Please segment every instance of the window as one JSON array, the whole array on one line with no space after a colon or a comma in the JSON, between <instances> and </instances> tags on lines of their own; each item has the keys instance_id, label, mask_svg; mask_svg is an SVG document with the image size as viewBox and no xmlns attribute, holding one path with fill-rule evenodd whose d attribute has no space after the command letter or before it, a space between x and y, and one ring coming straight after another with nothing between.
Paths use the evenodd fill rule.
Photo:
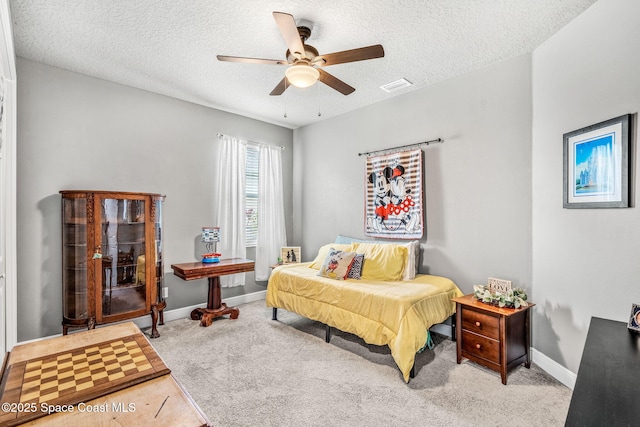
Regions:
<instances>
[{"instance_id":1,"label":"window","mask_svg":"<svg viewBox=\"0 0 640 427\"><path fill-rule=\"evenodd\" d=\"M247 145L246 160L246 191L245 195L246 211L246 222L245 226L246 238L246 246L256 246L257 241L258 223L258 191L259 159L259 149L255 146Z\"/></svg>"}]
</instances>

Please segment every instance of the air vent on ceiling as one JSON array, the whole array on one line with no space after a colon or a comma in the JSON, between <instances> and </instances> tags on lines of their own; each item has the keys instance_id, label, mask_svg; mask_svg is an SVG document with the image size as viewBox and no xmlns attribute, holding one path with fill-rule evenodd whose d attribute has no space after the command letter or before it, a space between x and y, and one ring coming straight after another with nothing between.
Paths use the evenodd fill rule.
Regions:
<instances>
[{"instance_id":1,"label":"air vent on ceiling","mask_svg":"<svg viewBox=\"0 0 640 427\"><path fill-rule=\"evenodd\" d=\"M413 84L404 78L401 78L401 79L388 83L382 86L380 86L381 89L387 92L393 92L410 86Z\"/></svg>"}]
</instances>

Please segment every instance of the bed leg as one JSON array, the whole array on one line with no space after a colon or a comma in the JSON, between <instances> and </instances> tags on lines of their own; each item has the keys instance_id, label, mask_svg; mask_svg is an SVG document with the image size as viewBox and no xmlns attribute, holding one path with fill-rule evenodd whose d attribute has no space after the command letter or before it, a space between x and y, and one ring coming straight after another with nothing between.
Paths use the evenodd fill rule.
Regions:
<instances>
[{"instance_id":1,"label":"bed leg","mask_svg":"<svg viewBox=\"0 0 640 427\"><path fill-rule=\"evenodd\" d=\"M331 334L331 328L329 325L325 325L325 342L328 343L330 342Z\"/></svg>"},{"instance_id":2,"label":"bed leg","mask_svg":"<svg viewBox=\"0 0 640 427\"><path fill-rule=\"evenodd\" d=\"M457 340L456 333L456 316L455 314L451 316L451 340L455 342Z\"/></svg>"},{"instance_id":3,"label":"bed leg","mask_svg":"<svg viewBox=\"0 0 640 427\"><path fill-rule=\"evenodd\" d=\"M273 307L275 308L272 308L272 320L278 320L277 317L277 308Z\"/></svg>"},{"instance_id":4,"label":"bed leg","mask_svg":"<svg viewBox=\"0 0 640 427\"><path fill-rule=\"evenodd\" d=\"M415 361L414 364L411 369L410 374L410 378L415 378Z\"/></svg>"}]
</instances>

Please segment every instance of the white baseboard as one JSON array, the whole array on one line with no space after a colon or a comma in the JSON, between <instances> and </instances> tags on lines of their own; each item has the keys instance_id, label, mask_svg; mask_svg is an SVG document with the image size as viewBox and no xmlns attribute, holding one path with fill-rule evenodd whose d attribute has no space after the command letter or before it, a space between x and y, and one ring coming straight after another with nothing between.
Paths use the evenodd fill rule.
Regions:
<instances>
[{"instance_id":1,"label":"white baseboard","mask_svg":"<svg viewBox=\"0 0 640 427\"><path fill-rule=\"evenodd\" d=\"M574 389L577 375L547 356L533 348L531 350L532 361L542 369L553 377L572 390Z\"/></svg>"},{"instance_id":2,"label":"white baseboard","mask_svg":"<svg viewBox=\"0 0 640 427\"><path fill-rule=\"evenodd\" d=\"M573 390L575 386L577 375L536 349L531 348L531 358L533 362L550 375L570 389ZM443 323L433 325L430 330L441 335L451 338L452 336L451 325Z\"/></svg>"},{"instance_id":3,"label":"white baseboard","mask_svg":"<svg viewBox=\"0 0 640 427\"><path fill-rule=\"evenodd\" d=\"M266 297L266 290L248 294L226 298L223 300L227 305L232 306L238 305L260 300L264 300ZM207 302L204 302L199 304L188 307L184 307L172 310L168 310L164 312L164 318L165 322L175 320L182 318L190 318L191 311L200 307L206 306ZM140 328L147 328L152 326L151 315L145 315L145 316L127 320L122 322L116 322L108 324L98 325L95 327L98 328L120 323L132 321L134 323ZM23 344L40 341L45 339L62 336L62 334L48 336L20 342L17 344ZM78 328L70 329L69 333L79 332L87 329Z\"/></svg>"},{"instance_id":4,"label":"white baseboard","mask_svg":"<svg viewBox=\"0 0 640 427\"><path fill-rule=\"evenodd\" d=\"M260 300L264 300L266 297L266 290L252 293L233 297L225 298L224 301L228 306L234 306ZM164 321L166 322L183 318L190 318L190 313L195 309L201 307L206 306L206 302L204 302L199 304L172 310L166 310L164 313ZM138 327L143 328L151 327L152 325L151 317L148 315L133 319L132 320Z\"/></svg>"},{"instance_id":5,"label":"white baseboard","mask_svg":"<svg viewBox=\"0 0 640 427\"><path fill-rule=\"evenodd\" d=\"M533 347L531 350L532 361L550 375L572 390L574 389L577 375ZM231 306L239 305L260 300L266 299L266 290L253 293L233 297L225 298L225 303ZM165 311L164 316L165 322L185 318L189 318L191 311L206 304L206 302L188 307ZM451 325L445 324L436 324L430 328L434 332L451 338ZM139 328L147 328L152 326L151 317L147 316L131 319ZM21 344L40 340L51 337L44 337L36 339L22 342L18 344ZM59 334L54 336L61 336Z\"/></svg>"}]
</instances>

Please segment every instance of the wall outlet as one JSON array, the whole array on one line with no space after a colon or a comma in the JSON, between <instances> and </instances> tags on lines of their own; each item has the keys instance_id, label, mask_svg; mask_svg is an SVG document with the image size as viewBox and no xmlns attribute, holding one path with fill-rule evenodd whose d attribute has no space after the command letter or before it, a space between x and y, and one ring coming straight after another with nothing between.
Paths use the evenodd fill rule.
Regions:
<instances>
[{"instance_id":1,"label":"wall outlet","mask_svg":"<svg viewBox=\"0 0 640 427\"><path fill-rule=\"evenodd\" d=\"M162 297L164 298L168 298L168 287L163 287L162 290Z\"/></svg>"}]
</instances>

